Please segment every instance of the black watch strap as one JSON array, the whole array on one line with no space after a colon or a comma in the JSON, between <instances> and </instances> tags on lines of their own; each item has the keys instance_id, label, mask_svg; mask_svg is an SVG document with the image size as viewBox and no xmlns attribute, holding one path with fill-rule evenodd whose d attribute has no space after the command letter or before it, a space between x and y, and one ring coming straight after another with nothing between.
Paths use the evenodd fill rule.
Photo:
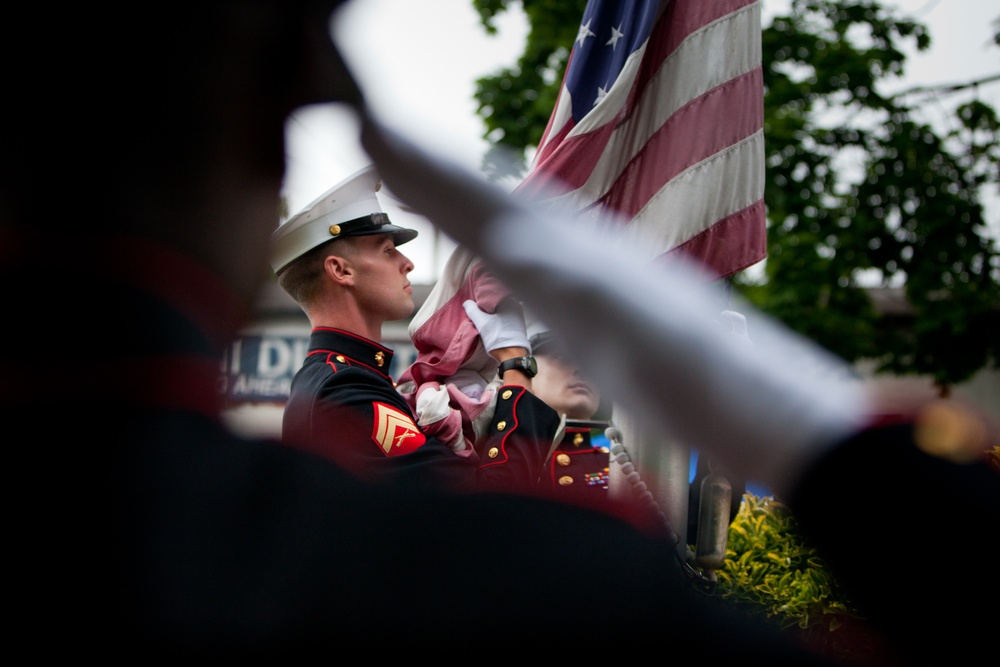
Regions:
<instances>
[{"instance_id":1,"label":"black watch strap","mask_svg":"<svg viewBox=\"0 0 1000 667\"><path fill-rule=\"evenodd\" d=\"M502 379L504 374L507 370L516 369L522 371L529 379L537 376L537 363L534 357L529 355L510 359L504 361L499 365L498 372L499 377Z\"/></svg>"}]
</instances>

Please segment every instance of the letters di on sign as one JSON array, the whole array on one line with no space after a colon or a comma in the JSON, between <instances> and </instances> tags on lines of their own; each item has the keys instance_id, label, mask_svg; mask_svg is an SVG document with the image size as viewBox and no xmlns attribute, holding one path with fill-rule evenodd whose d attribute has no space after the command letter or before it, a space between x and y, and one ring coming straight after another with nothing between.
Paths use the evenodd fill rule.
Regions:
<instances>
[{"instance_id":1,"label":"letters di on sign","mask_svg":"<svg viewBox=\"0 0 1000 667\"><path fill-rule=\"evenodd\" d=\"M233 340L221 365L220 389L229 403L284 403L289 395L292 377L301 366L308 348L309 336L255 335L246 335ZM412 363L416 356L416 351L410 343L386 345L395 350L390 375L395 378Z\"/></svg>"},{"instance_id":2,"label":"letters di on sign","mask_svg":"<svg viewBox=\"0 0 1000 667\"><path fill-rule=\"evenodd\" d=\"M260 336L245 336L235 339L231 344L222 365L221 389L229 402L284 402L289 395L291 379L302 363L308 346L308 337L264 335Z\"/></svg>"}]
</instances>

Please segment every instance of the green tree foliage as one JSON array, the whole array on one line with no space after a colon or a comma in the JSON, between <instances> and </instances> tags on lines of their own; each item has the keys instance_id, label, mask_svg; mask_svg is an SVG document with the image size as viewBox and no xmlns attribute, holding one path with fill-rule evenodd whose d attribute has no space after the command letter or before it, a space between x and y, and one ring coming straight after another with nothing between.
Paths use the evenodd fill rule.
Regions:
<instances>
[{"instance_id":1,"label":"green tree foliage","mask_svg":"<svg viewBox=\"0 0 1000 667\"><path fill-rule=\"evenodd\" d=\"M873 0L791 0L787 13L773 16L763 28L763 46L768 254L763 277L737 276L736 288L759 307L848 361L875 360L878 370L931 375L943 393L985 367L1000 367L1000 252L989 234L982 201L985 188L1000 186L1000 121L993 107L976 100L959 107L944 133L921 121L920 106L932 95L946 95L950 90L913 90L890 96L881 92L885 83L902 74L906 64L903 46L930 49L931 37L924 26ZM510 153L520 156L515 168L523 174L527 152L537 146L551 113L586 0L522 0L530 27L525 50L514 66L477 80L476 100L493 148L484 159L486 171L496 176L508 176ZM876 312L865 287L902 285L913 316ZM488 33L496 31L492 19L507 8L508 0L472 0ZM975 85L998 85L999 76Z\"/></svg>"}]
</instances>

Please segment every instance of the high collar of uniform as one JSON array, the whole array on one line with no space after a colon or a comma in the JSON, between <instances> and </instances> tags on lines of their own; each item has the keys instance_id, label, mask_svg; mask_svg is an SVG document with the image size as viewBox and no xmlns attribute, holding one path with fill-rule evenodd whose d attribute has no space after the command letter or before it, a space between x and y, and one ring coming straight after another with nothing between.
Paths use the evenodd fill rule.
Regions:
<instances>
[{"instance_id":1,"label":"high collar of uniform","mask_svg":"<svg viewBox=\"0 0 1000 667\"><path fill-rule=\"evenodd\" d=\"M309 354L319 351L326 351L345 356L355 362L369 366L387 375L393 358L393 350L367 338L344 330L328 327L316 327L312 329L309 348Z\"/></svg>"}]
</instances>

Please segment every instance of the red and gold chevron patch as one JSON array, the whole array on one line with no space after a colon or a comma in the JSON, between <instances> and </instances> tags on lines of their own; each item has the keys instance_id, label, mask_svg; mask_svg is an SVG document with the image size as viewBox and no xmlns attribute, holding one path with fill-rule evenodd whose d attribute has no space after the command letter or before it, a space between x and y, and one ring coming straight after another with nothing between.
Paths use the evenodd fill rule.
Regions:
<instances>
[{"instance_id":1,"label":"red and gold chevron patch","mask_svg":"<svg viewBox=\"0 0 1000 667\"><path fill-rule=\"evenodd\" d=\"M373 406L375 415L372 438L380 447L386 456L396 456L412 452L423 444L426 439L409 414L405 413L390 405L374 401Z\"/></svg>"}]
</instances>

